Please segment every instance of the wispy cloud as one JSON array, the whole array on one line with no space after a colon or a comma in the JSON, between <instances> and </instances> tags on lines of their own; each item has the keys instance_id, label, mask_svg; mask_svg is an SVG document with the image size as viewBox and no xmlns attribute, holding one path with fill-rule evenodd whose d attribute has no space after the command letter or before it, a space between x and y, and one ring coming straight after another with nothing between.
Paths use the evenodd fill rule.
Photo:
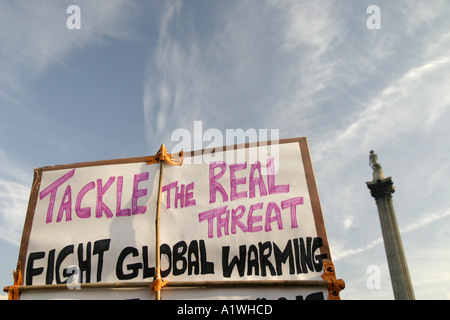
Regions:
<instances>
[{"instance_id":1,"label":"wispy cloud","mask_svg":"<svg viewBox=\"0 0 450 320\"><path fill-rule=\"evenodd\" d=\"M450 216L450 210L446 210L441 212L427 214L422 218L415 222L399 230L401 235L404 235L411 232L415 231L428 225L432 223L446 218ZM382 237L375 239L364 245L356 248L346 249L341 248L343 247L336 247L334 251L333 260L335 261L351 256L365 252L369 250L378 245L383 243Z\"/></svg>"},{"instance_id":2,"label":"wispy cloud","mask_svg":"<svg viewBox=\"0 0 450 320\"><path fill-rule=\"evenodd\" d=\"M406 233L414 231L427 225L431 223L445 218L449 216L450 216L450 209L449 211L448 209L440 212L430 213L425 215L424 217L417 221L405 227L400 229L401 234L402 233Z\"/></svg>"},{"instance_id":3,"label":"wispy cloud","mask_svg":"<svg viewBox=\"0 0 450 320\"><path fill-rule=\"evenodd\" d=\"M442 113L446 111L450 105L450 94L444 89L450 85L447 75L450 70L450 58L446 55L433 57L422 65L413 67L385 87L377 96L365 103L363 111L358 114L355 120L328 139L321 142L314 150L318 161L333 150L346 150L350 147L357 151L366 151L378 141L395 141L406 135L417 134L417 129L426 134L430 132Z\"/></svg>"},{"instance_id":4,"label":"wispy cloud","mask_svg":"<svg viewBox=\"0 0 450 320\"><path fill-rule=\"evenodd\" d=\"M0 163L2 164L0 167L0 237L9 242L18 245L20 241L24 220L26 213L31 184L32 175L27 175L24 169L18 165L14 160L7 156L7 154L0 150Z\"/></svg>"},{"instance_id":5,"label":"wispy cloud","mask_svg":"<svg viewBox=\"0 0 450 320\"><path fill-rule=\"evenodd\" d=\"M171 130L181 127L191 126L194 120L203 120L208 127L222 128L283 128L282 134L291 135L292 127L307 123L308 117L301 111L314 108L316 102L324 99L325 88L329 86L339 65L339 59L328 59L327 54L338 44L342 18L335 18L336 7L329 1L318 4L294 1L281 2L275 1L229 1L226 5L216 2L214 6L204 5L200 7L192 3L175 1L168 3L161 21L158 45L148 62L144 99L144 110L147 126L149 141L168 140ZM313 14L314 20L308 19Z\"/></svg>"},{"instance_id":6,"label":"wispy cloud","mask_svg":"<svg viewBox=\"0 0 450 320\"><path fill-rule=\"evenodd\" d=\"M81 14L81 30L68 30L66 22L69 15L65 12L74 1L59 1L43 0L38 2L29 0L17 2L0 2L0 58L1 62L0 83L0 96L11 101L16 101L15 96L23 93L26 82L34 80L52 64L66 64L63 59L88 44L98 42L108 37L120 38L129 37L129 28L127 23L133 15L133 5L126 1L121 0L103 1L77 1Z\"/></svg>"},{"instance_id":7,"label":"wispy cloud","mask_svg":"<svg viewBox=\"0 0 450 320\"><path fill-rule=\"evenodd\" d=\"M374 117L389 104L396 103L401 90L416 90L405 82L408 72L444 57L447 44L441 35L433 35L434 41L419 38L395 25L393 20L407 24L420 8L390 4L383 7L384 29L377 34L367 29L365 23L367 15L363 4L353 4L344 8L333 1L310 2L306 1L231 1L224 5L219 4L199 6L188 2L174 1L166 4L161 20L158 44L148 61L144 98L144 109L149 141L167 141L172 130L191 125L194 120L202 120L210 126L221 128L275 127L280 129L283 137L307 135L334 143L336 134L343 141L358 134L365 124L375 124ZM414 22L414 29L427 28L427 17L435 19L441 7L432 7L425 16ZM435 45L427 51L418 49L423 42ZM328 146L324 144L317 148L319 157ZM366 132L363 139L367 143L371 142L370 132ZM398 110L402 107L391 107L389 111ZM231 117L236 111L241 117ZM396 59L401 61L396 65L392 64ZM404 48L412 53L406 54Z\"/></svg>"},{"instance_id":8,"label":"wispy cloud","mask_svg":"<svg viewBox=\"0 0 450 320\"><path fill-rule=\"evenodd\" d=\"M145 83L143 100L144 114L147 127L147 135L157 141L161 139L160 132L167 128L168 123L178 123L177 119L191 107L190 101L186 99L189 93L184 91L195 82L193 82L195 74L192 68L192 62L189 56L190 52L189 47L185 48L182 47L173 33L173 24L178 25L177 20L179 16L182 5L182 1L175 1L167 3L163 11L159 27L159 38L156 47L152 56L150 56L147 68L147 78ZM191 100L196 94L191 86Z\"/></svg>"}]
</instances>

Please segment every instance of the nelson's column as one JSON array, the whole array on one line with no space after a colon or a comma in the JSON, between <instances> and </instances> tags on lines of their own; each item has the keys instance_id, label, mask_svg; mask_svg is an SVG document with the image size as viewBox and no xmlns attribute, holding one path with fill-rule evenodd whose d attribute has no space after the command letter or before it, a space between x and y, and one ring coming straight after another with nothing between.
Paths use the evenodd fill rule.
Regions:
<instances>
[{"instance_id":1,"label":"nelson's column","mask_svg":"<svg viewBox=\"0 0 450 320\"><path fill-rule=\"evenodd\" d=\"M369 159L369 163L373 170L373 180L366 183L377 204L382 232L389 269L395 300L414 300L415 297L404 252L400 234L396 218L392 200L392 194L395 190L391 177L385 178L382 167L378 162L378 157L371 149Z\"/></svg>"}]
</instances>

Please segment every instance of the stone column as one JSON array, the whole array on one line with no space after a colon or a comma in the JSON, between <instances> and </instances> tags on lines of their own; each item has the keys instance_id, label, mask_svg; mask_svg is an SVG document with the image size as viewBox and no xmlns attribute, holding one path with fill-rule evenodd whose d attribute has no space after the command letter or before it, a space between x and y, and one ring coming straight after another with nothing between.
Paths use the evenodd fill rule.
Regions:
<instances>
[{"instance_id":1,"label":"stone column","mask_svg":"<svg viewBox=\"0 0 450 320\"><path fill-rule=\"evenodd\" d=\"M374 170L374 180L366 183L377 204L382 232L389 269L395 300L415 300L415 297L410 277L406 259L396 218L392 200L392 195L395 191L391 177L385 178L380 166L375 157L375 166L371 159L371 165ZM373 150L370 155L373 156Z\"/></svg>"}]
</instances>

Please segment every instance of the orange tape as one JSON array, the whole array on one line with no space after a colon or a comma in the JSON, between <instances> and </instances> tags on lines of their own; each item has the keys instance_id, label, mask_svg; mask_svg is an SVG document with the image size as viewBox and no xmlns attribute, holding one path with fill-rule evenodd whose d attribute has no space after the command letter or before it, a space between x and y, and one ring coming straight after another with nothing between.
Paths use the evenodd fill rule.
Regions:
<instances>
[{"instance_id":1,"label":"orange tape","mask_svg":"<svg viewBox=\"0 0 450 320\"><path fill-rule=\"evenodd\" d=\"M180 153L170 154L168 153L166 148L165 148L164 144L162 144L157 154L153 156L149 157L146 158L146 162L148 165L151 164L159 163L159 162L163 161L167 164L169 164L181 166L183 162L183 158L184 154L183 151L179 152Z\"/></svg>"},{"instance_id":2,"label":"orange tape","mask_svg":"<svg viewBox=\"0 0 450 320\"><path fill-rule=\"evenodd\" d=\"M323 265L325 273L320 276L325 280L327 281L329 294L328 299L329 300L341 300L339 294L339 292L345 288L345 282L341 279L336 279L334 264L331 262L325 262Z\"/></svg>"},{"instance_id":3,"label":"orange tape","mask_svg":"<svg viewBox=\"0 0 450 320\"><path fill-rule=\"evenodd\" d=\"M14 285L12 286L4 287L4 292L8 292L8 299L11 300L19 300L20 293L19 289L23 284L23 279L20 262L17 263L16 271L13 271Z\"/></svg>"},{"instance_id":4,"label":"orange tape","mask_svg":"<svg viewBox=\"0 0 450 320\"><path fill-rule=\"evenodd\" d=\"M168 281L165 280L161 278L160 267L159 265L156 269L155 274L154 280L152 281L151 286L152 291L155 292L159 291L164 287L167 285Z\"/></svg>"}]
</instances>

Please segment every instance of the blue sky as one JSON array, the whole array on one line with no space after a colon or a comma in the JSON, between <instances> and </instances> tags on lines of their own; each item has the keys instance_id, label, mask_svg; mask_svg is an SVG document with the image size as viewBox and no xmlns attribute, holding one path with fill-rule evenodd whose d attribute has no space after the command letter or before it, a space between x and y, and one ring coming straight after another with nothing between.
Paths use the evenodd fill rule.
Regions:
<instances>
[{"instance_id":1,"label":"blue sky","mask_svg":"<svg viewBox=\"0 0 450 320\"><path fill-rule=\"evenodd\" d=\"M448 248L450 220L450 142L448 124L450 120L450 5L445 1L328 1L272 0L146 1L94 0L48 1L2 1L0 5L0 184L0 286L11 285L34 169L41 166L155 154L162 142L170 149L178 142L170 140L173 131L181 127L193 131L194 121L202 121L203 131L214 127L225 134L225 129L279 129L280 138L308 137L331 249L338 276L346 281L347 287L341 294L344 299L393 299L376 206L365 184L372 177L367 158L371 149L375 150L387 176L392 176L395 185L394 204L417 299L449 299L448 286L450 277L444 268L450 261ZM81 29L69 30L66 25L68 6L79 5L81 16ZM381 29L367 29L369 5L378 5L381 13ZM367 287L370 265L380 269L380 289Z\"/></svg>"}]
</instances>

